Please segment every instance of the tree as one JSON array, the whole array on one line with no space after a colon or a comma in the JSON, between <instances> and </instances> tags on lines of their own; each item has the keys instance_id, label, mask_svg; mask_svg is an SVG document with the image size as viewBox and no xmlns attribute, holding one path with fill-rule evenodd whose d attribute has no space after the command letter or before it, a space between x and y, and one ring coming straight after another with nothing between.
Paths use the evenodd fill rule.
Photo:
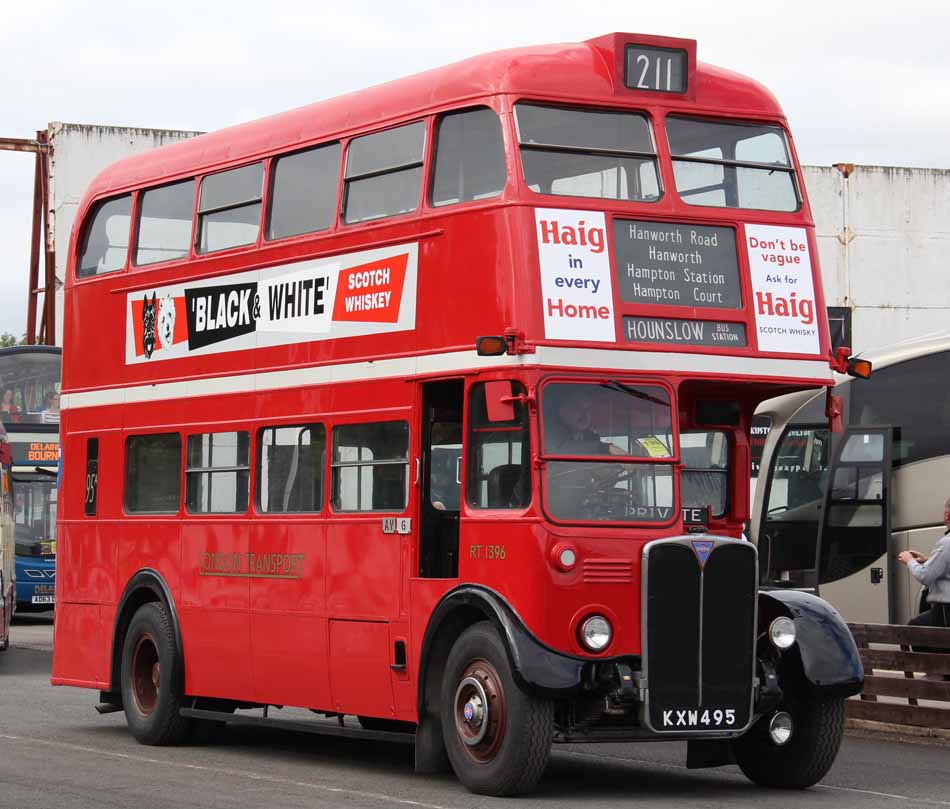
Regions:
<instances>
[{"instance_id":1,"label":"tree","mask_svg":"<svg viewBox=\"0 0 950 809\"><path fill-rule=\"evenodd\" d=\"M0 348L10 347L19 344L17 339L12 333L4 332L0 334Z\"/></svg>"}]
</instances>

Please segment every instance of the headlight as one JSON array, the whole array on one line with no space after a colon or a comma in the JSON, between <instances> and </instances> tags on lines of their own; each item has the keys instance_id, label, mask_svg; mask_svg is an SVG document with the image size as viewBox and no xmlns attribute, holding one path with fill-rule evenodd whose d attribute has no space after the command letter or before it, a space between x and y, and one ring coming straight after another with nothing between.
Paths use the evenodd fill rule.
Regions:
<instances>
[{"instance_id":1,"label":"headlight","mask_svg":"<svg viewBox=\"0 0 950 809\"><path fill-rule=\"evenodd\" d=\"M561 566L566 570L572 569L576 563L576 552L571 548L565 548L560 551L558 559Z\"/></svg>"},{"instance_id":2,"label":"headlight","mask_svg":"<svg viewBox=\"0 0 950 809\"><path fill-rule=\"evenodd\" d=\"M769 636L772 643L776 648L783 651L788 649L795 643L796 637L796 631L794 622L789 617L779 617L774 619L769 628Z\"/></svg>"},{"instance_id":3,"label":"headlight","mask_svg":"<svg viewBox=\"0 0 950 809\"><path fill-rule=\"evenodd\" d=\"M593 615L584 620L580 629L580 640L583 646L592 652L601 652L610 644L612 637L612 628L607 618L599 615Z\"/></svg>"}]
</instances>

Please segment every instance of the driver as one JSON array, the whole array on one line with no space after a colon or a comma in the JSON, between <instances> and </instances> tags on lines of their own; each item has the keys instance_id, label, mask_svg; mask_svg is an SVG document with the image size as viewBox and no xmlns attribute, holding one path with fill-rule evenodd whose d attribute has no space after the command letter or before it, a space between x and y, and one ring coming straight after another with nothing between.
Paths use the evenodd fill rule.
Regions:
<instances>
[{"instance_id":1,"label":"driver","mask_svg":"<svg viewBox=\"0 0 950 809\"><path fill-rule=\"evenodd\" d=\"M561 460L552 462L547 477L548 501L556 517L563 519L606 519L609 515L608 493L625 471L627 467L623 464ZM586 385L567 384L552 392L551 409L547 411L552 417L546 420L545 452L555 455L588 456L626 456L630 454L612 442L602 439L593 426L593 397Z\"/></svg>"},{"instance_id":2,"label":"driver","mask_svg":"<svg viewBox=\"0 0 950 809\"><path fill-rule=\"evenodd\" d=\"M590 394L580 385L570 385L564 387L556 410L558 425L554 436L546 442L548 451L556 454L575 455L612 455L619 456L628 455L621 448L612 443L603 440L592 428L593 419L592 414L593 404Z\"/></svg>"}]
</instances>

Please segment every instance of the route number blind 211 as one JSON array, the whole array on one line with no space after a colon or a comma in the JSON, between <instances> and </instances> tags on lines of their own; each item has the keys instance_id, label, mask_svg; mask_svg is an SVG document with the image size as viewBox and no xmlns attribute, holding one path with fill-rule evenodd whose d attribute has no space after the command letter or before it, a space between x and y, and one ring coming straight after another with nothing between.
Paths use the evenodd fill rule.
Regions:
<instances>
[{"instance_id":1,"label":"route number blind 211","mask_svg":"<svg viewBox=\"0 0 950 809\"><path fill-rule=\"evenodd\" d=\"M686 92L687 66L687 54L684 50L640 46L632 44L626 47L625 85L631 89L673 93L682 93Z\"/></svg>"}]
</instances>

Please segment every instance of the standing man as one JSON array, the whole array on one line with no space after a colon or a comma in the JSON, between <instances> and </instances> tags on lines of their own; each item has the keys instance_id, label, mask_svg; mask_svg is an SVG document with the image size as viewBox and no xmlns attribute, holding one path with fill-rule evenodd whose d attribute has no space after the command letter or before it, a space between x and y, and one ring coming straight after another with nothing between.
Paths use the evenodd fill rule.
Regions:
<instances>
[{"instance_id":1,"label":"standing man","mask_svg":"<svg viewBox=\"0 0 950 809\"><path fill-rule=\"evenodd\" d=\"M950 497L944 505L944 520L947 531L937 542L929 557L914 550L902 551L897 559L906 565L914 578L929 589L927 599L931 608L912 619L909 623L916 626L950 627Z\"/></svg>"}]
</instances>

